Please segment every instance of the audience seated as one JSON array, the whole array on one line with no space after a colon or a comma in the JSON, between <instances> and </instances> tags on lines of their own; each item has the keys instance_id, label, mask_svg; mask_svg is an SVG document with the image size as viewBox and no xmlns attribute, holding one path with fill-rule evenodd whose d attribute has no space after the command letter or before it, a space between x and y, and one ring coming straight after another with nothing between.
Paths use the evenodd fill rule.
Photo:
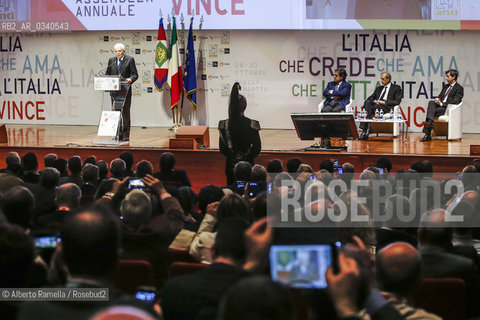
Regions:
<instances>
[{"instance_id":1,"label":"audience seated","mask_svg":"<svg viewBox=\"0 0 480 320\"><path fill-rule=\"evenodd\" d=\"M146 176L147 174L152 175L153 175L153 167L151 163L149 161L145 160L142 160L137 163L136 170L134 176L138 178L142 178Z\"/></svg>"},{"instance_id":2,"label":"audience seated","mask_svg":"<svg viewBox=\"0 0 480 320\"><path fill-rule=\"evenodd\" d=\"M94 196L98 187L99 174L99 170L98 166L87 162L84 166L82 171L83 183L80 187L82 196L81 203L83 205L88 205L94 203Z\"/></svg>"},{"instance_id":3,"label":"audience seated","mask_svg":"<svg viewBox=\"0 0 480 320\"><path fill-rule=\"evenodd\" d=\"M53 153L48 153L50 154L45 155L44 160L44 164L45 168L50 167L54 167L55 160L58 158L57 154Z\"/></svg>"},{"instance_id":4,"label":"audience seated","mask_svg":"<svg viewBox=\"0 0 480 320\"><path fill-rule=\"evenodd\" d=\"M91 155L91 156L86 157L84 161L83 162L83 166L84 168L86 164L89 164L96 165L96 157L95 155Z\"/></svg>"},{"instance_id":5,"label":"audience seated","mask_svg":"<svg viewBox=\"0 0 480 320\"><path fill-rule=\"evenodd\" d=\"M3 173L0 173L0 193L4 193L7 192L13 188L13 187L22 185L23 186L25 184L24 181L19 178L16 174L11 174L8 170ZM18 166L18 164L16 165L12 165L14 166Z\"/></svg>"},{"instance_id":6,"label":"audience seated","mask_svg":"<svg viewBox=\"0 0 480 320\"><path fill-rule=\"evenodd\" d=\"M32 183L36 183L39 181L40 175L37 170L38 170L38 160L36 154L33 152L29 152L22 156L21 160L21 164L23 168L23 173L21 177L21 179L25 182Z\"/></svg>"},{"instance_id":7,"label":"audience seated","mask_svg":"<svg viewBox=\"0 0 480 320\"><path fill-rule=\"evenodd\" d=\"M0 288L25 288L29 287L29 283L34 267L34 245L32 239L18 226L12 225L5 223L0 223L0 275ZM17 319L17 313L21 302L16 302L0 301L0 318L4 320L13 320Z\"/></svg>"},{"instance_id":8,"label":"audience seated","mask_svg":"<svg viewBox=\"0 0 480 320\"><path fill-rule=\"evenodd\" d=\"M120 180L113 178L107 178L100 183L94 196L94 200L96 201L103 197L106 194L112 192L114 184Z\"/></svg>"},{"instance_id":9,"label":"audience seated","mask_svg":"<svg viewBox=\"0 0 480 320\"><path fill-rule=\"evenodd\" d=\"M247 182L250 182L252 167L250 163L246 161L241 161L236 164L235 165L233 173L235 182L231 185L227 187L232 190L235 193L242 195L244 194L244 190Z\"/></svg>"},{"instance_id":10,"label":"audience seated","mask_svg":"<svg viewBox=\"0 0 480 320\"><path fill-rule=\"evenodd\" d=\"M111 162L109 178L108 163L93 156L85 159L82 172L82 159L76 155L67 160L70 176L65 175L67 161L51 153L44 157L45 169L38 174L38 161L34 152L27 153L20 159L17 152L10 152L5 159L7 166L0 174L0 264L3 286L33 287L40 286L106 287L110 289L110 302L28 302L21 306L14 303L0 303L0 319L38 319L55 318L84 319L96 316L107 317L112 313L100 311L108 307L114 314L118 304L141 309L131 312L157 318L152 304L144 304L114 288L108 280L119 258L148 261L152 265L165 319L215 319L218 312L218 319L298 319L288 293L282 286L263 277L251 277L255 273L264 273L268 258L268 249L272 239L272 229L266 227L267 193L260 190L256 195L244 194L252 181L267 186L267 171L276 174L268 194L270 211L279 212L272 200L283 194L294 194L294 189L280 186L281 179L302 185L310 182L308 191L322 191L327 195L321 199L316 192L306 202L302 190L299 212L308 206L313 214L330 211L337 215L341 210L337 202L341 200L347 207L347 216L357 215L371 219L376 205L382 214L394 213L387 224L370 224L370 228L313 228L276 234L276 241L286 241L290 244L338 239L343 243L338 260L340 269L336 274L329 268L326 274L330 299L304 302L311 306L329 306L341 319L439 319L434 315L415 308L410 302L420 278L459 278L466 282L466 312L469 317L480 316L480 272L478 228L467 228L478 225L480 202L477 167L473 165L463 168L460 182L467 192L455 195L456 188L441 194L441 202L433 203L433 193L423 186L444 187L449 180L439 183L433 177L433 164L427 161L412 162L411 169L398 169L394 179L389 158L380 158L375 166L369 166L359 178L367 184L357 189L351 186L359 181L354 175L355 169L351 163L342 163L343 174L334 173L332 160L322 160L321 170L315 174L310 166L298 159L291 159L285 164L289 172L301 172L294 178L284 172L281 160L271 160L266 167L239 162L235 168L236 181L246 184L230 186L235 192L212 185L205 185L196 196L185 171L174 169L175 156L168 152L161 155L159 176L167 185L152 176L153 166L146 159L134 164L132 153L126 152ZM199 273L167 279L168 247L183 250L191 259L211 265ZM51 272L47 283L44 251L33 251L33 242L27 235L37 236L43 233L56 234L60 232L62 240L52 257ZM453 203L457 205L451 214L463 213L470 221L456 229L444 228L445 211L439 207L447 207ZM428 210L418 230L419 247L416 251L416 220L407 228L397 219L415 211L418 219L423 210ZM389 181L394 194L377 202L374 183ZM147 188L129 190L128 168L136 167L135 175L142 179ZM345 181L347 189L330 190L329 184L338 179ZM95 202L93 207L80 207L82 195L91 197L89 204ZM311 176L317 179L313 182L308 181ZM19 248L14 254L11 248ZM375 286L384 292L382 296ZM21 175L23 165L26 173Z\"/></svg>"},{"instance_id":11,"label":"audience seated","mask_svg":"<svg viewBox=\"0 0 480 320\"><path fill-rule=\"evenodd\" d=\"M125 175L130 177L134 177L135 175L133 171L134 159L133 154L129 151L123 151L119 158L123 160L125 163Z\"/></svg>"},{"instance_id":12,"label":"audience seated","mask_svg":"<svg viewBox=\"0 0 480 320\"><path fill-rule=\"evenodd\" d=\"M292 299L288 290L284 287L265 276L254 276L245 278L239 281L228 290L221 302L218 312L217 320L247 320L251 319L264 320L295 320L295 313Z\"/></svg>"},{"instance_id":13,"label":"audience seated","mask_svg":"<svg viewBox=\"0 0 480 320\"><path fill-rule=\"evenodd\" d=\"M417 228L407 227L413 225L418 225L418 222L409 221L408 223L402 222L401 217L409 217L411 213L410 201L406 197L396 194L387 198L384 211L384 215L391 214L392 218L388 220L388 225L376 229L376 248L377 252L389 245L396 242L405 242L417 248L417 236L416 238Z\"/></svg>"},{"instance_id":14,"label":"audience seated","mask_svg":"<svg viewBox=\"0 0 480 320\"><path fill-rule=\"evenodd\" d=\"M247 228L247 224L244 220L230 218L225 223L219 227L218 232L213 249L213 264L203 271L189 275L181 276L168 280L161 294L161 303L164 316L166 320L172 319L176 320L187 319L215 319L218 304L223 294L238 280L249 275L242 267L246 259L246 251L244 234Z\"/></svg>"},{"instance_id":15,"label":"audience seated","mask_svg":"<svg viewBox=\"0 0 480 320\"><path fill-rule=\"evenodd\" d=\"M47 214L43 216L38 218L37 224L41 230L46 230L56 232L60 232L66 219L71 216L71 212L80 206L80 204L82 193L80 188L76 184L72 183L67 183L58 187L55 199L56 209L53 213Z\"/></svg>"},{"instance_id":16,"label":"audience seated","mask_svg":"<svg viewBox=\"0 0 480 320\"><path fill-rule=\"evenodd\" d=\"M300 164L300 165L297 170L297 173L308 172L308 173L312 173L314 172L311 166L307 164Z\"/></svg>"},{"instance_id":17,"label":"audience seated","mask_svg":"<svg viewBox=\"0 0 480 320\"><path fill-rule=\"evenodd\" d=\"M12 171L12 166L15 165L20 164L21 160L19 154L16 152L9 152L5 157L5 161L7 166L6 168L0 169L0 173L4 173L7 171L13 172Z\"/></svg>"},{"instance_id":18,"label":"audience seated","mask_svg":"<svg viewBox=\"0 0 480 320\"><path fill-rule=\"evenodd\" d=\"M480 175L476 167L472 165L470 165L465 167L462 171L461 176L461 180L465 191L473 191L478 190L478 189L480 182Z\"/></svg>"},{"instance_id":19,"label":"audience seated","mask_svg":"<svg viewBox=\"0 0 480 320\"><path fill-rule=\"evenodd\" d=\"M109 301L97 301L93 303L86 301L70 301L66 303L61 301L41 302L27 302L22 305L19 312L19 319L88 319L98 311L112 305L130 305L137 306L154 314L152 307L124 294L113 287L107 280L107 275L115 269L118 259L120 236L118 221L110 212L96 209L87 209L79 212L66 221L61 237L61 255L70 274L66 287L73 288L109 288Z\"/></svg>"},{"instance_id":20,"label":"audience seated","mask_svg":"<svg viewBox=\"0 0 480 320\"><path fill-rule=\"evenodd\" d=\"M334 166L333 161L329 160L331 159L326 159L322 161L321 160L320 166L320 170L325 169L323 170L327 170L329 173L333 173Z\"/></svg>"},{"instance_id":21,"label":"audience seated","mask_svg":"<svg viewBox=\"0 0 480 320\"><path fill-rule=\"evenodd\" d=\"M109 174L108 166L107 162L104 160L99 160L98 162L97 160L97 165L99 168L99 179L98 183L100 183L104 180L108 178L108 172Z\"/></svg>"},{"instance_id":22,"label":"audience seated","mask_svg":"<svg viewBox=\"0 0 480 320\"><path fill-rule=\"evenodd\" d=\"M68 172L67 167L68 163L66 159L61 158L57 158L54 162L54 163L53 167L57 169L60 173L61 178L64 177L68 176Z\"/></svg>"},{"instance_id":23,"label":"audience seated","mask_svg":"<svg viewBox=\"0 0 480 320\"><path fill-rule=\"evenodd\" d=\"M84 183L83 178L81 174L82 170L82 162L81 158L77 155L75 155L68 159L68 169L70 173L69 176L66 176L59 179L58 185L71 182L72 183L74 183L80 187Z\"/></svg>"},{"instance_id":24,"label":"audience seated","mask_svg":"<svg viewBox=\"0 0 480 320\"><path fill-rule=\"evenodd\" d=\"M465 281L467 292L467 311L466 313L468 317L475 317L480 315L480 277L478 269L472 260L452 253L448 253L446 248L451 247L452 235L452 229L443 227L444 224L446 211L442 209L435 209L425 214L422 220L429 225L420 226L418 234L420 249L422 276L424 278L459 278Z\"/></svg>"},{"instance_id":25,"label":"audience seated","mask_svg":"<svg viewBox=\"0 0 480 320\"><path fill-rule=\"evenodd\" d=\"M159 288L164 284L167 274L167 254L168 248L174 238L183 226L184 216L183 212L177 200L167 193L159 180L148 175L145 179L145 183L152 187L150 195L141 190L134 189L128 192L121 204L120 212L122 220L121 228L123 253L121 259L140 260L146 260L152 265L157 286ZM154 204L150 199L154 192L160 197L163 215L152 218L152 208Z\"/></svg>"},{"instance_id":26,"label":"audience seated","mask_svg":"<svg viewBox=\"0 0 480 320\"><path fill-rule=\"evenodd\" d=\"M212 254L211 249L216 237L216 231L224 221L234 217L241 219L247 222L249 221L249 210L247 205L239 195L232 193L223 197L217 207L213 204L209 205L210 210L208 209L195 237L193 239L190 245L190 255L198 261L205 263L212 263Z\"/></svg>"},{"instance_id":27,"label":"audience seated","mask_svg":"<svg viewBox=\"0 0 480 320\"><path fill-rule=\"evenodd\" d=\"M298 168L302 162L300 159L296 158L292 158L287 161L287 172L290 173L296 173L298 169Z\"/></svg>"},{"instance_id":28,"label":"audience seated","mask_svg":"<svg viewBox=\"0 0 480 320\"><path fill-rule=\"evenodd\" d=\"M115 158L117 159L112 160L110 164L110 171L111 177L119 180L123 180L126 176L128 176L126 173L126 165L125 161L119 158Z\"/></svg>"},{"instance_id":29,"label":"audience seated","mask_svg":"<svg viewBox=\"0 0 480 320\"><path fill-rule=\"evenodd\" d=\"M185 215L186 221L185 219L184 229L190 230L191 229L197 230L200 223L200 221L195 229L193 225L197 223L197 219L202 220L199 216L197 198L197 196L191 188L187 186L183 186L178 188L176 196L182 208Z\"/></svg>"},{"instance_id":30,"label":"audience seated","mask_svg":"<svg viewBox=\"0 0 480 320\"><path fill-rule=\"evenodd\" d=\"M58 170L52 167L48 167L41 171L39 182L35 184L29 183L26 184L27 188L31 191L35 198L35 211L34 216L36 222L39 217L53 212L56 210L55 197L56 192L58 183L60 178L60 174Z\"/></svg>"},{"instance_id":31,"label":"audience seated","mask_svg":"<svg viewBox=\"0 0 480 320\"><path fill-rule=\"evenodd\" d=\"M153 174L153 176L160 180L166 185L173 185L178 187L183 186L187 186L191 187L190 181L185 170L178 169L174 169L175 165L175 157L171 152L166 152L161 155L159 163L160 167L160 171Z\"/></svg>"},{"instance_id":32,"label":"audience seated","mask_svg":"<svg viewBox=\"0 0 480 320\"><path fill-rule=\"evenodd\" d=\"M413 300L413 294L420 284L421 274L421 267L420 256L416 249L408 243L400 242L396 242L387 246L378 252L376 259L376 278L379 288L383 291L387 301L395 307L405 319L425 319L440 320L440 318L421 309L414 308L411 304Z\"/></svg>"},{"instance_id":33,"label":"audience seated","mask_svg":"<svg viewBox=\"0 0 480 320\"><path fill-rule=\"evenodd\" d=\"M267 172L270 173L278 173L283 172L283 164L281 160L275 159L274 160L270 160L267 164Z\"/></svg>"},{"instance_id":34,"label":"audience seated","mask_svg":"<svg viewBox=\"0 0 480 320\"><path fill-rule=\"evenodd\" d=\"M26 188L22 186L15 186L4 194L2 201L2 206L1 206L4 217L5 216L9 223L20 225L23 229L28 230L32 228L34 212L35 208L35 199L32 193Z\"/></svg>"},{"instance_id":35,"label":"audience seated","mask_svg":"<svg viewBox=\"0 0 480 320\"><path fill-rule=\"evenodd\" d=\"M256 164L252 167L252 169L250 177L250 181L260 183L266 183L267 177L267 173L266 169L262 165Z\"/></svg>"}]
</instances>

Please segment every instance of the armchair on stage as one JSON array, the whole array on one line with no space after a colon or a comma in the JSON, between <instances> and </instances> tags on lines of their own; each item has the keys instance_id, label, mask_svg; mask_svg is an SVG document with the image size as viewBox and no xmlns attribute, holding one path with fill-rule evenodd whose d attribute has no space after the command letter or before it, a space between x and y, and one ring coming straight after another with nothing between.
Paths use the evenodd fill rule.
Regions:
<instances>
[{"instance_id":1,"label":"armchair on stage","mask_svg":"<svg viewBox=\"0 0 480 320\"><path fill-rule=\"evenodd\" d=\"M457 105L451 104L448 105L445 114L434 120L434 126L433 131L435 136L446 136L448 140L461 140L462 136L462 128L463 112L461 107L463 102Z\"/></svg>"},{"instance_id":2,"label":"armchair on stage","mask_svg":"<svg viewBox=\"0 0 480 320\"><path fill-rule=\"evenodd\" d=\"M98 131L93 143L96 144L112 144L117 145L122 143L119 140L120 130L122 123L122 113L126 98L131 86L117 75L96 75L94 79L94 90L99 91L103 91L102 105L101 107L102 111L98 127ZM105 95L105 91L112 94ZM108 106L108 110L104 110L105 106ZM128 142L123 143L127 144Z\"/></svg>"}]
</instances>

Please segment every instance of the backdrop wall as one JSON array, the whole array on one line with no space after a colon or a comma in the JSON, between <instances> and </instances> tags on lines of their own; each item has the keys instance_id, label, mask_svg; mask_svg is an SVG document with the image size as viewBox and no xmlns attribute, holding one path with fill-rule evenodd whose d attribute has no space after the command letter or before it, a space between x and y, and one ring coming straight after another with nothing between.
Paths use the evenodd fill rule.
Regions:
<instances>
[{"instance_id":1,"label":"backdrop wall","mask_svg":"<svg viewBox=\"0 0 480 320\"><path fill-rule=\"evenodd\" d=\"M404 88L404 98L401 105L412 131L419 131L424 120L427 101L440 92L446 69L455 68L460 72L459 82L465 87L463 132L468 133L479 132L480 73L477 67L480 57L478 32L467 31L259 31L238 30L234 31L196 31L195 51L197 62L198 108L194 115L186 99L184 106L185 123L217 126L218 121L227 117L228 96L233 83L238 80L248 101L247 116L259 120L263 128L292 129L290 112L314 112L322 98L321 94L326 83L332 80L333 70L338 67L345 67L349 76L347 80L353 84L352 99L358 108L379 83L380 72L387 71L392 74L392 79ZM0 34L0 68L2 75L0 86L0 122L5 123L58 124L71 125L98 125L103 101L109 102L108 96L93 90L93 79L95 74L105 69L108 58L113 56L113 45L119 41L127 45L127 54L135 57L140 79L133 85L132 120L133 126L170 126L172 122L168 91L160 94L153 85L154 54L157 30L132 32L80 32L53 34ZM179 36L181 45L188 32L180 27Z\"/></svg>"}]
</instances>

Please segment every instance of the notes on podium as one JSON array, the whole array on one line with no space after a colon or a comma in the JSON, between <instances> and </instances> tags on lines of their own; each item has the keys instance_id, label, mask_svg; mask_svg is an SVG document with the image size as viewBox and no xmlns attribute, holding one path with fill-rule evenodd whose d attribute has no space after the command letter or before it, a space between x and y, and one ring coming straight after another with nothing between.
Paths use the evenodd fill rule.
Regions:
<instances>
[{"instance_id":1,"label":"notes on podium","mask_svg":"<svg viewBox=\"0 0 480 320\"><path fill-rule=\"evenodd\" d=\"M94 90L99 91L116 91L120 90L120 76L118 75L98 75L94 77Z\"/></svg>"}]
</instances>

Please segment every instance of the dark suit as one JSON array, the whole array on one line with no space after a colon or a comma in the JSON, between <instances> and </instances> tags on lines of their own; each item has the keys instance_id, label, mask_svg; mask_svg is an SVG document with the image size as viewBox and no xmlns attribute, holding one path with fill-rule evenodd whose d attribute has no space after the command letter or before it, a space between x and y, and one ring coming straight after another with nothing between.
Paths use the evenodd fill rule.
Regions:
<instances>
[{"instance_id":1,"label":"dark suit","mask_svg":"<svg viewBox=\"0 0 480 320\"><path fill-rule=\"evenodd\" d=\"M122 80L130 78L133 84L138 78L138 74L134 58L130 56L124 55L122 63L120 69L118 69L118 59L115 57L110 58L108 62L108 66L106 72L107 75L120 75L121 79ZM120 138L126 139L128 140L130 132L130 112L132 92L130 85L122 86L120 91L111 91L112 102L120 95L125 96L126 93L126 97L122 112L122 123L119 134Z\"/></svg>"},{"instance_id":2,"label":"dark suit","mask_svg":"<svg viewBox=\"0 0 480 320\"><path fill-rule=\"evenodd\" d=\"M76 184L79 188L80 187L84 184L83 178L81 174L71 174L73 175L61 177L57 185L58 186L68 183L72 183Z\"/></svg>"},{"instance_id":3,"label":"dark suit","mask_svg":"<svg viewBox=\"0 0 480 320\"><path fill-rule=\"evenodd\" d=\"M191 183L189 179L185 170L177 169L179 170L175 169L169 172L162 172L162 171L154 173L153 176L158 179L165 185L171 185L179 187L183 186L187 186L191 187Z\"/></svg>"},{"instance_id":4,"label":"dark suit","mask_svg":"<svg viewBox=\"0 0 480 320\"><path fill-rule=\"evenodd\" d=\"M336 112L345 111L345 107L349 104L350 100L351 86L348 82L342 81L339 86L337 91L336 88L337 84L333 81L328 83L322 95L326 98L323 108L322 107L322 112ZM338 99L334 99L335 96L339 97ZM332 93L328 92L332 89Z\"/></svg>"},{"instance_id":5,"label":"dark suit","mask_svg":"<svg viewBox=\"0 0 480 320\"><path fill-rule=\"evenodd\" d=\"M57 207L55 202L56 188L45 188L43 185L37 184L26 183L25 186L33 194L35 201L35 205L34 220L36 224L39 217L49 214L55 211Z\"/></svg>"},{"instance_id":6,"label":"dark suit","mask_svg":"<svg viewBox=\"0 0 480 320\"><path fill-rule=\"evenodd\" d=\"M395 106L400 104L402 99L402 91L400 86L392 83L390 83L390 87L386 98L380 99L384 86L378 86L372 95L368 97L364 103L364 107L367 112L367 119L371 119L376 109L383 110L384 114L392 111ZM368 123L361 123L360 126L361 129L365 130L369 127ZM386 104L375 104L374 101L377 100L384 100Z\"/></svg>"},{"instance_id":7,"label":"dark suit","mask_svg":"<svg viewBox=\"0 0 480 320\"><path fill-rule=\"evenodd\" d=\"M447 97L446 102L444 102L440 105L436 104L434 100L430 100L428 104L426 115L425 124L423 128L423 133L430 135L431 131L433 127L433 122L434 118L438 117L445 114L446 108L449 104L458 104L462 102L464 91L463 87L455 81ZM443 100L446 92L450 86L447 82L443 87L438 97L439 99Z\"/></svg>"}]
</instances>

